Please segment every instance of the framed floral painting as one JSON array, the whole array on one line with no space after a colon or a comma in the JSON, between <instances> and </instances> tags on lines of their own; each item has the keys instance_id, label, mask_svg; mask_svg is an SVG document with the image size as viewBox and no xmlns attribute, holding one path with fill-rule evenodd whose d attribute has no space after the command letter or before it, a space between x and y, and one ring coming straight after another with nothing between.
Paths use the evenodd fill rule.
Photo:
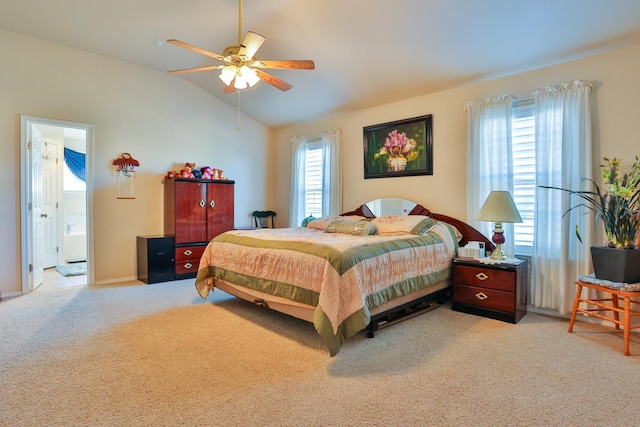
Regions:
<instances>
[{"instance_id":1,"label":"framed floral painting","mask_svg":"<svg viewBox=\"0 0 640 427\"><path fill-rule=\"evenodd\" d=\"M363 128L364 162L364 179L404 176L433 175L433 158L432 115L426 115L418 117L370 126Z\"/></svg>"}]
</instances>

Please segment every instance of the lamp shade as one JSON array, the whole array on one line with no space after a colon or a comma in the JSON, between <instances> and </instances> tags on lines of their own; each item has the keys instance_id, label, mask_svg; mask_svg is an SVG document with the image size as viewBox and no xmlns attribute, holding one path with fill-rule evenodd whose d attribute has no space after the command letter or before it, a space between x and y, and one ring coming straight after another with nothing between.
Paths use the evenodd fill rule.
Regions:
<instances>
[{"instance_id":1,"label":"lamp shade","mask_svg":"<svg viewBox=\"0 0 640 427\"><path fill-rule=\"evenodd\" d=\"M225 85L229 86L235 77L236 73L236 69L237 70L235 66L227 66L223 67L219 76L219 77L225 84Z\"/></svg>"},{"instance_id":2,"label":"lamp shade","mask_svg":"<svg viewBox=\"0 0 640 427\"><path fill-rule=\"evenodd\" d=\"M484 204L477 215L475 220L506 223L519 223L523 222L509 191L492 191L487 198Z\"/></svg>"}]
</instances>

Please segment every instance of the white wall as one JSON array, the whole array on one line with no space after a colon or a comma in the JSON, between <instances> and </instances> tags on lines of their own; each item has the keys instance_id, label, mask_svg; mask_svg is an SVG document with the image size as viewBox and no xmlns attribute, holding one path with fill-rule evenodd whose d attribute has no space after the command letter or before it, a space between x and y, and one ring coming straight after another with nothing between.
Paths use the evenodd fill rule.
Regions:
<instances>
[{"instance_id":1,"label":"white wall","mask_svg":"<svg viewBox=\"0 0 640 427\"><path fill-rule=\"evenodd\" d=\"M0 30L0 51L3 57L0 72L0 144L3 154L0 158L1 197L5 202L0 204L0 233L5 241L0 246L0 293L12 293L20 290L20 114L95 125L93 153L95 257L94 262L96 283L103 283L136 276L136 236L163 233L162 179L166 171L188 161L223 169L226 176L236 181L235 194L236 225L249 225L249 212L265 207L270 194L264 183L271 172L273 135L268 128L248 117L242 117L242 128L236 131L236 110L177 76ZM129 152L140 162L135 181L135 200L117 200L117 179L112 161L123 152Z\"/></svg>"},{"instance_id":2,"label":"white wall","mask_svg":"<svg viewBox=\"0 0 640 427\"><path fill-rule=\"evenodd\" d=\"M487 81L333 117L280 130L276 134L278 156L277 193L277 210L288 216L291 156L290 141L293 136L317 136L325 129L336 128L342 131L343 157L343 210L348 211L378 197L403 197L419 203L436 212L466 220L466 147L467 117L464 107L466 102L507 93L519 98L531 97L534 89L577 79L592 81L594 85L594 158L597 162L602 156L623 158L631 161L635 155L640 155L640 143L637 106L640 99L640 84L637 77L640 66L640 44L542 69ZM363 127L396 120L425 115L433 114L434 140L434 172L433 176L400 177L363 180Z\"/></svg>"}]
</instances>

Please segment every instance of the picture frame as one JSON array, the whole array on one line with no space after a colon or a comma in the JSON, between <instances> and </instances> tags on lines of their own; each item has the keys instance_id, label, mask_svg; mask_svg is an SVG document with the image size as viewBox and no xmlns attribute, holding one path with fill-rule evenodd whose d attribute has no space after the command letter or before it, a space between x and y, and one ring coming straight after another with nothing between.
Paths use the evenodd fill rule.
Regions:
<instances>
[{"instance_id":1,"label":"picture frame","mask_svg":"<svg viewBox=\"0 0 640 427\"><path fill-rule=\"evenodd\" d=\"M364 179L425 175L433 175L433 122L432 115L424 115L422 116L369 126L363 128L364 174Z\"/></svg>"}]
</instances>

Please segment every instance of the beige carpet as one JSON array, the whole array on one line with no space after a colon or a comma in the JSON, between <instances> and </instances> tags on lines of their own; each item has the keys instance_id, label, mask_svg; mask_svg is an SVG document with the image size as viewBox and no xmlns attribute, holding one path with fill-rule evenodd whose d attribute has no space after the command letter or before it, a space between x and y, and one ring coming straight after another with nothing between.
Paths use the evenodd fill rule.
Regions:
<instances>
[{"instance_id":1,"label":"beige carpet","mask_svg":"<svg viewBox=\"0 0 640 427\"><path fill-rule=\"evenodd\" d=\"M361 334L351 339L336 357L330 359L312 325L238 300L217 290L206 302L199 299L191 280L148 285L126 285L41 291L0 303L0 426L403 426L571 426L578 425L637 426L640 418L640 338L633 333L630 358L622 356L622 336L612 329L583 322L577 323L574 334L566 333L567 321L530 313L516 325L451 311L447 305L378 332L373 340Z\"/></svg>"}]
</instances>

